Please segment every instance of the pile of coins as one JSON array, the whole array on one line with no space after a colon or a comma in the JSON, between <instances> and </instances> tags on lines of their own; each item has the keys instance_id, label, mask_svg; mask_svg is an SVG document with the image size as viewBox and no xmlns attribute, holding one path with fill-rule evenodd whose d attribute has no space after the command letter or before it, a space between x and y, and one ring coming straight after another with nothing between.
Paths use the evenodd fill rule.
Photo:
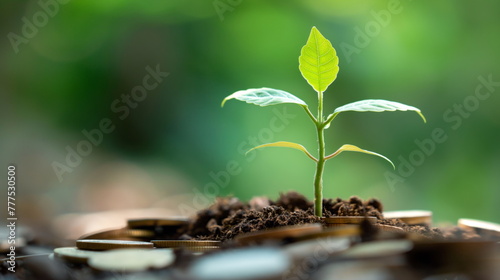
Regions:
<instances>
[{"instance_id":1,"label":"pile of coins","mask_svg":"<svg viewBox=\"0 0 500 280\"><path fill-rule=\"evenodd\" d=\"M206 252L215 251L221 248L220 247L221 241L205 240L152 240L152 242L156 248L184 249L193 252Z\"/></svg>"},{"instance_id":2,"label":"pile of coins","mask_svg":"<svg viewBox=\"0 0 500 280\"><path fill-rule=\"evenodd\" d=\"M180 229L188 223L188 218L173 217L166 219L132 219L127 221L127 226L123 228L107 230L88 234L81 237L78 239L114 239L136 241L149 241L153 239L174 239L178 238Z\"/></svg>"},{"instance_id":3,"label":"pile of coins","mask_svg":"<svg viewBox=\"0 0 500 280\"><path fill-rule=\"evenodd\" d=\"M151 242L117 240L103 240L89 239L87 240L78 240L75 247L68 247L56 248L51 258L57 258L75 264L83 264L97 270L107 271L132 272L164 268L174 263L175 257L172 250L153 250L154 246Z\"/></svg>"},{"instance_id":4,"label":"pile of coins","mask_svg":"<svg viewBox=\"0 0 500 280\"><path fill-rule=\"evenodd\" d=\"M55 248L51 254L18 256L20 273L10 274L2 270L2 275L8 275L10 279L170 279L187 280L204 279L208 280L239 279L255 280L302 279L322 280L337 279L500 279L500 225L462 218L458 224L483 236L482 240L468 241L431 240L411 235L401 230L397 231L378 226L375 221L364 217L339 217L326 219L323 224L310 224L282 227L242 234L233 239L223 242L215 240L179 240L179 233L189 220L181 218L128 220L126 228L106 230L81 236L72 247ZM425 211L399 211L384 214L404 221L408 224L431 224L432 213ZM34 261L53 273L48 276L32 270ZM369 242L361 237L366 234L365 225L375 229Z\"/></svg>"},{"instance_id":5,"label":"pile of coins","mask_svg":"<svg viewBox=\"0 0 500 280\"><path fill-rule=\"evenodd\" d=\"M183 249L192 252L208 252L220 249L220 241L198 240L182 240L172 239L173 236L177 236L180 229L187 225L189 219L181 218L171 218L167 219L133 219L127 221L127 227L123 228L102 231L85 235L76 241L76 247L55 248L53 256L70 262L86 264L94 269L127 272L163 268L173 263L175 257L173 253L174 249Z\"/></svg>"}]
</instances>

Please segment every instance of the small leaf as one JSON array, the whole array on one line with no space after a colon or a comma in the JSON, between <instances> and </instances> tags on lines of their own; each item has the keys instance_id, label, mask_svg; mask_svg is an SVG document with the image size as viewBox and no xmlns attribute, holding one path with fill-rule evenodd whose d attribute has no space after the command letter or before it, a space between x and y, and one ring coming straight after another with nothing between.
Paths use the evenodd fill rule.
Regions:
<instances>
[{"instance_id":1,"label":"small leaf","mask_svg":"<svg viewBox=\"0 0 500 280\"><path fill-rule=\"evenodd\" d=\"M330 41L323 36L315 26L311 30L309 37L305 46L301 50L301 54L299 58L299 68L302 75L313 88L318 92L324 92L328 87L336 78L339 71L338 63L339 61L335 50Z\"/></svg>"},{"instance_id":2,"label":"small leaf","mask_svg":"<svg viewBox=\"0 0 500 280\"><path fill-rule=\"evenodd\" d=\"M374 155L382 158L390 162L394 169L395 169L395 167L391 160L384 156L380 154L366 150L364 150L356 146L348 144L345 144L337 150L337 151L330 155L325 157L325 160L331 159L339 154L344 151L348 151L359 152Z\"/></svg>"},{"instance_id":3,"label":"small leaf","mask_svg":"<svg viewBox=\"0 0 500 280\"><path fill-rule=\"evenodd\" d=\"M280 90L268 88L260 88L258 89L253 89L241 90L234 93L226 97L222 102L221 107L223 107L226 101L231 99L235 99L249 103L261 106L266 106L279 104L284 103L293 103L298 104L302 106L307 106L307 104L302 100L290 93Z\"/></svg>"},{"instance_id":4,"label":"small leaf","mask_svg":"<svg viewBox=\"0 0 500 280\"><path fill-rule=\"evenodd\" d=\"M269 143L257 146L253 148L246 152L248 153L252 151L260 148L269 147L284 147L293 148L299 150L303 152L310 158L316 162L317 162L317 159L308 152L305 147L301 145L296 143L283 141L278 141L280 142Z\"/></svg>"},{"instance_id":5,"label":"small leaf","mask_svg":"<svg viewBox=\"0 0 500 280\"><path fill-rule=\"evenodd\" d=\"M368 112L372 112L395 111L414 111L418 113L425 123L426 119L418 108L400 103L392 101L383 100L377 99L369 99L355 102L344 105L335 109L334 113L328 116L327 121L331 122L336 115L342 112L349 111Z\"/></svg>"}]
</instances>

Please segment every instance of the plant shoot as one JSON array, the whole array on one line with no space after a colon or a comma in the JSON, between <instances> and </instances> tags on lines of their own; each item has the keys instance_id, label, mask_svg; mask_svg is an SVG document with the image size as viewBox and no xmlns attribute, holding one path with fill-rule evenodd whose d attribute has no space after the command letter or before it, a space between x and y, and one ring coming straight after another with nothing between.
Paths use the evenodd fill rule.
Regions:
<instances>
[{"instance_id":1,"label":"plant shoot","mask_svg":"<svg viewBox=\"0 0 500 280\"><path fill-rule=\"evenodd\" d=\"M418 108L392 101L377 99L362 100L344 105L335 109L332 113L325 117L323 105L323 94L336 78L339 71L339 60L331 43L321 34L317 28L313 26L306 44L301 50L299 58L299 70L305 79L317 93L318 103L316 115L311 112L308 105L302 100L292 94L282 90L267 88L250 89L238 91L226 97L222 102L222 107L230 98L261 106L266 106L287 103L294 103L302 107L315 126L318 146L318 153L315 157L302 145L295 143L282 141L260 145L253 148L247 152L264 147L285 147L297 149L303 152L316 163L316 170L314 178L314 212L316 216L322 217L323 183L322 178L326 161L335 157L344 151L359 152L374 155L385 159L394 167L392 161L380 154L362 149L354 145L346 144L330 154L326 154L324 131L329 128L331 123L340 113L348 111L369 112L398 111L415 111L426 122L425 118Z\"/></svg>"}]
</instances>

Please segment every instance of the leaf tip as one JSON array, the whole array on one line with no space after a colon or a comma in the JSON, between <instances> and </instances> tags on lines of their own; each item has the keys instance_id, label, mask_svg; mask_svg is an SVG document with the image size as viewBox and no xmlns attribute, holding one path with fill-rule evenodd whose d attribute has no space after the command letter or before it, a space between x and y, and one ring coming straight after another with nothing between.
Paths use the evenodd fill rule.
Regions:
<instances>
[{"instance_id":1,"label":"leaf tip","mask_svg":"<svg viewBox=\"0 0 500 280\"><path fill-rule=\"evenodd\" d=\"M247 154L258 148L258 146L256 147L254 147L245 152L245 156L249 155Z\"/></svg>"},{"instance_id":2,"label":"leaf tip","mask_svg":"<svg viewBox=\"0 0 500 280\"><path fill-rule=\"evenodd\" d=\"M221 103L221 108L223 108L226 102L231 99L235 98L235 93L234 93L230 95L226 97L225 97Z\"/></svg>"},{"instance_id":3,"label":"leaf tip","mask_svg":"<svg viewBox=\"0 0 500 280\"><path fill-rule=\"evenodd\" d=\"M389 161L392 166L394 170L396 170L395 166L392 161L389 160Z\"/></svg>"},{"instance_id":4,"label":"leaf tip","mask_svg":"<svg viewBox=\"0 0 500 280\"><path fill-rule=\"evenodd\" d=\"M394 163L388 158L380 154L372 152L372 154L380 157L384 159L389 162L392 166L394 170L396 169Z\"/></svg>"},{"instance_id":5,"label":"leaf tip","mask_svg":"<svg viewBox=\"0 0 500 280\"><path fill-rule=\"evenodd\" d=\"M420 112L422 111L417 111L417 112L423 120L425 124L426 123L427 123L425 116Z\"/></svg>"}]
</instances>

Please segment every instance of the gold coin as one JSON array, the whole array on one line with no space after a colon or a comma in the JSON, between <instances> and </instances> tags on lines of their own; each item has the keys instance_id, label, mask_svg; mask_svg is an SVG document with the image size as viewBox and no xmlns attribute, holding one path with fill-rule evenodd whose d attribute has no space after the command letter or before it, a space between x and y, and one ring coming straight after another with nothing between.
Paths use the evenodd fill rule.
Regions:
<instances>
[{"instance_id":1,"label":"gold coin","mask_svg":"<svg viewBox=\"0 0 500 280\"><path fill-rule=\"evenodd\" d=\"M90 257L96 255L96 254L100 254L103 252L95 251L81 250L75 247L61 247L59 248L55 248L54 251L54 256L73 263L87 263L87 261Z\"/></svg>"},{"instance_id":2,"label":"gold coin","mask_svg":"<svg viewBox=\"0 0 500 280\"><path fill-rule=\"evenodd\" d=\"M481 236L486 237L500 238L500 224L478 220L472 219L459 219L458 222L458 226L462 228L469 228L475 230L475 232Z\"/></svg>"},{"instance_id":3,"label":"gold coin","mask_svg":"<svg viewBox=\"0 0 500 280\"><path fill-rule=\"evenodd\" d=\"M205 246L203 247L186 247L187 250L192 252L201 253L216 251L220 249L220 247L218 246Z\"/></svg>"},{"instance_id":4,"label":"gold coin","mask_svg":"<svg viewBox=\"0 0 500 280\"><path fill-rule=\"evenodd\" d=\"M337 217L328 217L322 218L328 228L329 227L342 225L349 224L359 224L364 221L366 220L371 223L373 224L377 221L377 217L351 216L339 216Z\"/></svg>"},{"instance_id":5,"label":"gold coin","mask_svg":"<svg viewBox=\"0 0 500 280\"><path fill-rule=\"evenodd\" d=\"M327 228L320 232L308 234L296 238L297 241L300 241L320 238L333 237L343 237L358 236L361 232L359 225L340 225L336 227L331 227Z\"/></svg>"},{"instance_id":6,"label":"gold coin","mask_svg":"<svg viewBox=\"0 0 500 280\"><path fill-rule=\"evenodd\" d=\"M242 244L246 244L250 243L263 241L268 240L279 240L287 238L297 238L304 235L309 234L321 232L322 228L322 224L307 224L303 225L289 226L275 228L271 229L242 234L235 237L236 241Z\"/></svg>"},{"instance_id":7,"label":"gold coin","mask_svg":"<svg viewBox=\"0 0 500 280\"><path fill-rule=\"evenodd\" d=\"M188 219L183 217L172 217L174 218L160 219L131 219L127 221L127 224L129 228L142 228L147 227L168 226L180 226L184 225L188 223Z\"/></svg>"},{"instance_id":8,"label":"gold coin","mask_svg":"<svg viewBox=\"0 0 500 280\"><path fill-rule=\"evenodd\" d=\"M402 220L405 223L410 225L423 224L430 225L432 222L432 213L431 211L419 210L405 210L403 211L391 211L383 212L384 219L385 218L394 218Z\"/></svg>"},{"instance_id":9,"label":"gold coin","mask_svg":"<svg viewBox=\"0 0 500 280\"><path fill-rule=\"evenodd\" d=\"M76 245L78 249L87 250L95 250L97 251L124 248L154 248L153 243L149 242L132 241L122 240L110 240L88 239L82 240L76 240Z\"/></svg>"},{"instance_id":10,"label":"gold coin","mask_svg":"<svg viewBox=\"0 0 500 280\"><path fill-rule=\"evenodd\" d=\"M89 266L95 269L107 271L129 272L142 271L149 269L157 269L165 267L171 264L175 261L175 256L172 250L166 249L149 250L139 249L118 249L116 250L108 251L91 257L88 261Z\"/></svg>"},{"instance_id":11,"label":"gold coin","mask_svg":"<svg viewBox=\"0 0 500 280\"><path fill-rule=\"evenodd\" d=\"M151 240L151 241L157 249L158 248L178 248L185 247L190 248L199 247L214 246L218 246L222 243L220 241L208 240Z\"/></svg>"},{"instance_id":12,"label":"gold coin","mask_svg":"<svg viewBox=\"0 0 500 280\"><path fill-rule=\"evenodd\" d=\"M121 228L119 229L115 229L97 232L91 233L80 237L79 239L109 239L130 240L149 240L154 238L155 234L152 230L138 229Z\"/></svg>"}]
</instances>

